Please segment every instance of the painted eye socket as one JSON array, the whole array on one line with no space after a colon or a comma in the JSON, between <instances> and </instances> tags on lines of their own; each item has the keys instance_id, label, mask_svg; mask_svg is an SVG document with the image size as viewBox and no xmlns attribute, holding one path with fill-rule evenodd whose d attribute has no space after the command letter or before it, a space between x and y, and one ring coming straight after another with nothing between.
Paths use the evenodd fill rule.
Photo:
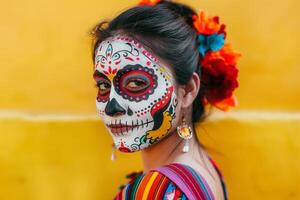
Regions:
<instances>
[{"instance_id":1,"label":"painted eye socket","mask_svg":"<svg viewBox=\"0 0 300 200\"><path fill-rule=\"evenodd\" d=\"M136 93L141 92L148 88L149 86L149 79L148 81L146 77L142 78L131 78L125 82L124 86L123 87L129 91L132 92Z\"/></svg>"},{"instance_id":2,"label":"painted eye socket","mask_svg":"<svg viewBox=\"0 0 300 200\"><path fill-rule=\"evenodd\" d=\"M109 81L103 79L101 80L98 82L97 81L97 86L99 89L98 94L104 96L108 94L110 90L111 86L109 82Z\"/></svg>"},{"instance_id":3,"label":"painted eye socket","mask_svg":"<svg viewBox=\"0 0 300 200\"><path fill-rule=\"evenodd\" d=\"M111 84L110 80L107 79L105 75L100 72L96 70L93 75L93 77L96 83L96 87L98 88L97 97L97 101L100 102L107 102L107 100L108 100L111 88Z\"/></svg>"},{"instance_id":4,"label":"painted eye socket","mask_svg":"<svg viewBox=\"0 0 300 200\"><path fill-rule=\"evenodd\" d=\"M139 102L143 100L147 100L150 95L154 92L155 88L157 88L157 77L154 72L154 69L146 67L144 67L138 64L134 65L128 65L126 66L122 69L117 72L116 75L113 80L114 87L115 91L125 99L127 99L131 101Z\"/></svg>"}]
</instances>

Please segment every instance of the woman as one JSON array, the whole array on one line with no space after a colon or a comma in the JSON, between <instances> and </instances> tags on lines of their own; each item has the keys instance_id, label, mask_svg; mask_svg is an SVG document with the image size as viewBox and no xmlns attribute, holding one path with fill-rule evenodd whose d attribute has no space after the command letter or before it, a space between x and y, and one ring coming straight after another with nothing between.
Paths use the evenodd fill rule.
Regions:
<instances>
[{"instance_id":1,"label":"woman","mask_svg":"<svg viewBox=\"0 0 300 200\"><path fill-rule=\"evenodd\" d=\"M110 132L114 142L114 147L123 152L130 152L141 151L144 169L142 173L133 173L129 182L120 191L115 199L227 199L226 189L220 172L198 141L193 124L204 120L207 110L207 105L211 105L225 111L238 103L232 92L238 86L237 79L236 59L239 55L231 50L229 46L224 44L225 36L225 25L220 24L217 17L207 18L202 11L198 17L196 12L187 5L166 1L141 1L139 5L125 11L108 23L102 22L94 27L92 33L94 38L93 51L93 59L95 67L94 78L99 89L96 104L98 113Z\"/></svg>"}]
</instances>

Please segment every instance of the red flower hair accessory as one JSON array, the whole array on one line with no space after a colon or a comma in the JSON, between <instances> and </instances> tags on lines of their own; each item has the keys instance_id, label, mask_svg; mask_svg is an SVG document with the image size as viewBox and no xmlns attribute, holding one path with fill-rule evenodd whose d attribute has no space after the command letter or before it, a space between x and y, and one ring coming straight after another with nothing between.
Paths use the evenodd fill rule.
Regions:
<instances>
[{"instance_id":1,"label":"red flower hair accessory","mask_svg":"<svg viewBox=\"0 0 300 200\"><path fill-rule=\"evenodd\" d=\"M207 17L202 10L199 15L193 17L194 22L194 26L198 33L198 42L201 41L198 47L199 53L203 55L203 59L201 61L202 70L201 81L205 88L204 95L204 105L210 104L223 111L229 111L230 107L238 106L238 101L233 92L239 85L237 80L238 74L238 70L236 66L237 59L242 55L232 50L230 44L225 44L225 40L226 34L225 29L225 25L219 23L219 16Z\"/></svg>"}]
</instances>

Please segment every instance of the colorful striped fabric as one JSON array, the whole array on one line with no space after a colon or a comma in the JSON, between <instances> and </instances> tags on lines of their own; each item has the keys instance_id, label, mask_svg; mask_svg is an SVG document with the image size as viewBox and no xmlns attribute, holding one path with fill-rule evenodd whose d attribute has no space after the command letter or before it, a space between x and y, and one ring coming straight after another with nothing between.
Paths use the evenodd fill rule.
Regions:
<instances>
[{"instance_id":1,"label":"colorful striped fabric","mask_svg":"<svg viewBox=\"0 0 300 200\"><path fill-rule=\"evenodd\" d=\"M180 199L184 200L187 199L183 192L167 177L160 173L155 171L152 171L146 174L140 174L136 176L133 180L122 189L116 197L115 200L159 200Z\"/></svg>"},{"instance_id":2,"label":"colorful striped fabric","mask_svg":"<svg viewBox=\"0 0 300 200\"><path fill-rule=\"evenodd\" d=\"M210 188L204 178L191 167L183 164L175 163L171 163L173 164L166 165L151 171L145 174L141 172L141 173L136 174L126 186L122 188L118 195L116 196L115 200L184 200L188 199L193 200L216 200ZM225 197L227 200L227 195L225 185L223 181L223 178L215 163L213 163L219 174L221 179Z\"/></svg>"},{"instance_id":3,"label":"colorful striped fabric","mask_svg":"<svg viewBox=\"0 0 300 200\"><path fill-rule=\"evenodd\" d=\"M156 170L168 177L181 189L183 193L185 193L188 198L188 199L195 200L213 200L215 199L213 194L210 188L203 177L197 174L195 170L190 167L182 164L176 163L172 163L174 164L167 165L159 168Z\"/></svg>"}]
</instances>

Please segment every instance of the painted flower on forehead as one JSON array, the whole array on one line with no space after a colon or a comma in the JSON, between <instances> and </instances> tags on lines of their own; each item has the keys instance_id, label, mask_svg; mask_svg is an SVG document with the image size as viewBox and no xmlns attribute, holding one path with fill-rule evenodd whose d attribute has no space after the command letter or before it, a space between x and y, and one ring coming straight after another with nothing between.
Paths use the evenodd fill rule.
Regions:
<instances>
[{"instance_id":1,"label":"painted flower on forehead","mask_svg":"<svg viewBox=\"0 0 300 200\"><path fill-rule=\"evenodd\" d=\"M156 4L160 2L160 0L141 0L138 4L138 5L143 6L147 5L150 6L156 5Z\"/></svg>"},{"instance_id":2,"label":"painted flower on forehead","mask_svg":"<svg viewBox=\"0 0 300 200\"><path fill-rule=\"evenodd\" d=\"M123 152L131 152L143 149L157 142L167 135L173 124L174 119L176 118L175 111L177 104L177 97L175 93L173 84L175 81L169 68L161 64L156 57L144 48L143 45L132 38L118 35L107 39L101 42L96 50L94 79L99 87L96 104L97 109L100 116L107 127L114 141L116 147Z\"/></svg>"},{"instance_id":3,"label":"painted flower on forehead","mask_svg":"<svg viewBox=\"0 0 300 200\"><path fill-rule=\"evenodd\" d=\"M106 70L102 71L105 72L103 73L107 75L109 80L112 80L116 73L117 69L113 69L112 71L112 69L109 65L107 72Z\"/></svg>"}]
</instances>

